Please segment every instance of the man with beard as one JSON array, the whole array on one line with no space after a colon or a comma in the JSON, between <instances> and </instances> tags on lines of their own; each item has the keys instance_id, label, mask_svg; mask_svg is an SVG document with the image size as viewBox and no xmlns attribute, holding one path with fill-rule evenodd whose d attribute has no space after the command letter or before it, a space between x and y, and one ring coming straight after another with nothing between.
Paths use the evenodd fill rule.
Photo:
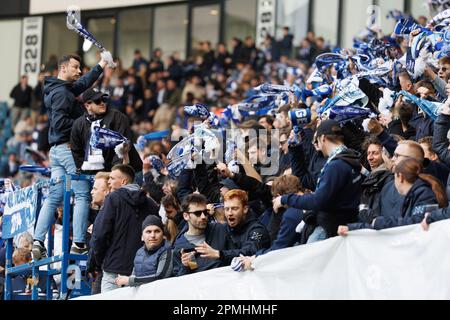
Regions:
<instances>
[{"instance_id":1,"label":"man with beard","mask_svg":"<svg viewBox=\"0 0 450 320\"><path fill-rule=\"evenodd\" d=\"M62 56L58 64L59 72L57 78L49 77L45 78L44 89L44 100L49 116L49 142L51 146L50 153L51 179L56 179L68 174L76 174L76 166L70 148L70 135L74 120L80 116L78 103L76 101L76 97L89 88L99 78L107 64L113 64L113 60L110 52L105 51L101 55L101 61L88 73L81 78L80 57L73 55ZM40 212L36 226L32 252L34 260L39 260L46 257L47 253L44 242L48 230L53 221L56 208L62 204L64 188L63 183L53 185L50 189L49 196L46 200ZM73 181L72 186L75 196L75 202L73 218L73 240L74 244L71 249L71 253L86 253L87 249L85 237L87 226L87 219L89 212L89 181Z\"/></svg>"},{"instance_id":2,"label":"man with beard","mask_svg":"<svg viewBox=\"0 0 450 320\"><path fill-rule=\"evenodd\" d=\"M174 276L179 276L226 266L224 259L211 259L200 253L197 249L201 247L211 247L217 250L225 250L232 249L233 245L224 225L220 224L213 224L208 222L208 218L207 201L206 197L200 194L192 194L187 196L182 205L183 216L188 224L188 230L179 234L173 245L174 249Z\"/></svg>"}]
</instances>

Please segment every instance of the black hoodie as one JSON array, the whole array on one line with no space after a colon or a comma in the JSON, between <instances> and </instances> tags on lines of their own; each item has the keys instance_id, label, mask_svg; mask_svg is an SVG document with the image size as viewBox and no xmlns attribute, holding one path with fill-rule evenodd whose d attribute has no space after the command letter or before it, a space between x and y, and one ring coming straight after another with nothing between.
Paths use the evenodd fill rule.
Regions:
<instances>
[{"instance_id":1,"label":"black hoodie","mask_svg":"<svg viewBox=\"0 0 450 320\"><path fill-rule=\"evenodd\" d=\"M252 256L256 254L256 252L262 249L266 249L270 247L270 237L266 227L254 218L250 211L248 216L247 216L245 221L233 229L227 224L227 230L236 249L223 250L222 253L223 259L227 265L231 264L233 258L237 257L241 254L245 256Z\"/></svg>"},{"instance_id":2,"label":"black hoodie","mask_svg":"<svg viewBox=\"0 0 450 320\"><path fill-rule=\"evenodd\" d=\"M44 101L49 117L49 132L48 136L50 145L65 143L70 141L70 134L74 120L81 116L84 113L82 108L77 102L75 98L92 86L99 77L103 71L101 65L96 65L92 70L75 82L64 81L53 77L46 77L44 83Z\"/></svg>"},{"instance_id":3,"label":"black hoodie","mask_svg":"<svg viewBox=\"0 0 450 320\"><path fill-rule=\"evenodd\" d=\"M134 259L137 251L142 245L141 239L142 231L142 223L148 215L159 215L159 207L151 198L147 197L144 191L140 189L138 185L126 185L107 196L106 200L95 221L91 244L92 248L91 254L93 254L96 267L90 266L91 270L98 269L102 266L103 271L125 275L131 275L133 268Z\"/></svg>"}]
</instances>

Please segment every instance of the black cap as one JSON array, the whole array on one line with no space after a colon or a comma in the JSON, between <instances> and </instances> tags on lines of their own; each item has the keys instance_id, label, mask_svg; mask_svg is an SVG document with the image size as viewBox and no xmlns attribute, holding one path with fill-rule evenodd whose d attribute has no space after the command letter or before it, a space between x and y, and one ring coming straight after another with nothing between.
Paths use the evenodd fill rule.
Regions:
<instances>
[{"instance_id":1,"label":"black cap","mask_svg":"<svg viewBox=\"0 0 450 320\"><path fill-rule=\"evenodd\" d=\"M97 100L101 98L108 98L109 96L109 95L102 92L97 89L93 88L91 88L82 93L81 97L82 103L87 103L85 102Z\"/></svg>"},{"instance_id":2,"label":"black cap","mask_svg":"<svg viewBox=\"0 0 450 320\"><path fill-rule=\"evenodd\" d=\"M149 215L144 221L142 224L142 233L147 227L152 226L156 226L160 228L160 229L164 231L164 228L163 223L160 217L158 216L153 215Z\"/></svg>"},{"instance_id":3,"label":"black cap","mask_svg":"<svg viewBox=\"0 0 450 320\"><path fill-rule=\"evenodd\" d=\"M323 135L340 136L344 136L342 129L337 121L333 120L326 120L322 122L321 123L317 130L317 137L319 137Z\"/></svg>"},{"instance_id":4,"label":"black cap","mask_svg":"<svg viewBox=\"0 0 450 320\"><path fill-rule=\"evenodd\" d=\"M220 183L220 185L225 187L230 190L240 189L239 188L239 187L232 179L228 178L223 180Z\"/></svg>"}]
</instances>

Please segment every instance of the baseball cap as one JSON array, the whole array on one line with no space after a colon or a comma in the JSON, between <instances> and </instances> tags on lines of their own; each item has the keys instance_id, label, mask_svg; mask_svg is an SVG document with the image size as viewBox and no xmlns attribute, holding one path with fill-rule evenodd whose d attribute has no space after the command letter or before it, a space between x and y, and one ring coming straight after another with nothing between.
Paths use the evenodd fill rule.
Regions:
<instances>
[{"instance_id":1,"label":"baseball cap","mask_svg":"<svg viewBox=\"0 0 450 320\"><path fill-rule=\"evenodd\" d=\"M97 100L101 98L108 98L109 96L109 95L102 92L95 88L91 88L82 93L81 97L82 103L87 103L85 102Z\"/></svg>"},{"instance_id":2,"label":"baseball cap","mask_svg":"<svg viewBox=\"0 0 450 320\"><path fill-rule=\"evenodd\" d=\"M220 180L220 185L225 187L230 190L240 189L239 188L239 187L232 179L228 178L221 181Z\"/></svg>"},{"instance_id":3,"label":"baseball cap","mask_svg":"<svg viewBox=\"0 0 450 320\"><path fill-rule=\"evenodd\" d=\"M344 136L342 129L337 121L333 120L324 120L320 125L317 130L317 137L319 137L323 135L333 135Z\"/></svg>"}]
</instances>

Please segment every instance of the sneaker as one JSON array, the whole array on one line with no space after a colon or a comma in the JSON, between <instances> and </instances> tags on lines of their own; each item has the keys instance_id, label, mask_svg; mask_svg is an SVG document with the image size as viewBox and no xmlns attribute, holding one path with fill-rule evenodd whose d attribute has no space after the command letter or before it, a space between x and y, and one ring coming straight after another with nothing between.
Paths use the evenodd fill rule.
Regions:
<instances>
[{"instance_id":1,"label":"sneaker","mask_svg":"<svg viewBox=\"0 0 450 320\"><path fill-rule=\"evenodd\" d=\"M88 249L86 245L85 245L82 247L80 247L75 244L71 245L70 254L77 254L84 255L88 254Z\"/></svg>"},{"instance_id":2,"label":"sneaker","mask_svg":"<svg viewBox=\"0 0 450 320\"><path fill-rule=\"evenodd\" d=\"M47 257L47 251L45 247L38 241L34 241L32 248L32 252L33 260L37 261Z\"/></svg>"}]
</instances>

